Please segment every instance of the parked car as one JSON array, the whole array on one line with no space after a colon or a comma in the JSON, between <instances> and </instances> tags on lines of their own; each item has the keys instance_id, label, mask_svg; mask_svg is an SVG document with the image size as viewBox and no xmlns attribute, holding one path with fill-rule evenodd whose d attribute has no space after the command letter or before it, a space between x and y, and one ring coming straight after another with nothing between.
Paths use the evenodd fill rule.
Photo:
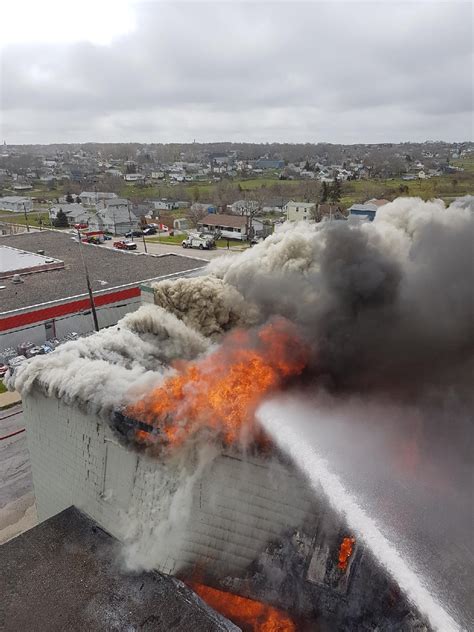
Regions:
<instances>
[{"instance_id":1,"label":"parked car","mask_svg":"<svg viewBox=\"0 0 474 632\"><path fill-rule=\"evenodd\" d=\"M11 374L13 374L16 369L17 368L26 361L27 361L27 358L23 355L19 355L9 360L9 365L8 363L9 369Z\"/></svg>"},{"instance_id":2,"label":"parked car","mask_svg":"<svg viewBox=\"0 0 474 632\"><path fill-rule=\"evenodd\" d=\"M161 223L149 223L148 222L147 227L152 227L161 232L167 232L169 231L169 227L168 226Z\"/></svg>"},{"instance_id":3,"label":"parked car","mask_svg":"<svg viewBox=\"0 0 474 632\"><path fill-rule=\"evenodd\" d=\"M156 228L152 226L147 226L149 227L144 228L143 233L145 236L149 235L153 235L157 233L157 232Z\"/></svg>"},{"instance_id":4,"label":"parked car","mask_svg":"<svg viewBox=\"0 0 474 632\"><path fill-rule=\"evenodd\" d=\"M195 234L192 234L182 241L182 248L198 248L202 250L205 249L211 249L215 247L215 242L213 238L208 236L203 236Z\"/></svg>"},{"instance_id":5,"label":"parked car","mask_svg":"<svg viewBox=\"0 0 474 632\"><path fill-rule=\"evenodd\" d=\"M27 350L25 356L26 354L26 358L30 358L34 357L38 355L43 355L44 353L44 348L43 350L41 346L33 346L33 347Z\"/></svg>"},{"instance_id":6,"label":"parked car","mask_svg":"<svg viewBox=\"0 0 474 632\"><path fill-rule=\"evenodd\" d=\"M88 228L88 224L86 223L77 223L73 225L76 230L80 230L83 229Z\"/></svg>"},{"instance_id":7,"label":"parked car","mask_svg":"<svg viewBox=\"0 0 474 632\"><path fill-rule=\"evenodd\" d=\"M134 237L140 237L143 235L143 231L139 230L132 230L125 234L125 237L129 238Z\"/></svg>"},{"instance_id":8,"label":"parked car","mask_svg":"<svg viewBox=\"0 0 474 632\"><path fill-rule=\"evenodd\" d=\"M33 348L35 347L34 343L30 341L26 341L19 344L16 349L18 356L24 356L26 357L28 351Z\"/></svg>"},{"instance_id":9,"label":"parked car","mask_svg":"<svg viewBox=\"0 0 474 632\"><path fill-rule=\"evenodd\" d=\"M104 234L104 241L111 240L112 240L112 236L108 234Z\"/></svg>"},{"instance_id":10,"label":"parked car","mask_svg":"<svg viewBox=\"0 0 474 632\"><path fill-rule=\"evenodd\" d=\"M136 250L138 245L134 242L130 240L122 240L120 241L114 242L113 247L118 249L129 250Z\"/></svg>"}]
</instances>

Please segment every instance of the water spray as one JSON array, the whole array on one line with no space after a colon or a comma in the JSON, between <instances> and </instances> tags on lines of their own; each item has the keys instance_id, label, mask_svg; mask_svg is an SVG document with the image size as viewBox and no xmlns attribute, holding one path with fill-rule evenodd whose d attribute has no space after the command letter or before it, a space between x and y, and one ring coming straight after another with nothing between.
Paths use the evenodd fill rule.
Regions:
<instances>
[{"instance_id":1,"label":"water spray","mask_svg":"<svg viewBox=\"0 0 474 632\"><path fill-rule=\"evenodd\" d=\"M290 417L281 403L268 402L261 406L257 413L258 420L277 445L293 459L296 465L307 477L312 487L316 490L322 489L332 507L343 515L351 530L359 536L413 604L427 619L433 628L441 632L459 632L461 628L436 600L419 576L382 533L374 520L369 517L343 485L338 477L331 472L326 462L308 442L303 440L292 427Z\"/></svg>"}]
</instances>

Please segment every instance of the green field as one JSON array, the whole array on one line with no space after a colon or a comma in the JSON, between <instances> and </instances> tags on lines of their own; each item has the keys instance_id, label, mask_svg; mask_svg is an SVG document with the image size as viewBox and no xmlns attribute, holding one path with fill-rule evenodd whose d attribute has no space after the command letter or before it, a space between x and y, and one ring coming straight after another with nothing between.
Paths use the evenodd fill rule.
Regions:
<instances>
[{"instance_id":1,"label":"green field","mask_svg":"<svg viewBox=\"0 0 474 632\"><path fill-rule=\"evenodd\" d=\"M51 223L47 212L39 211L32 211L28 213L26 219L24 214L0 210L0 222L3 221L7 223L26 225L27 221L29 226L38 227L42 224L45 229L51 227Z\"/></svg>"},{"instance_id":2,"label":"green field","mask_svg":"<svg viewBox=\"0 0 474 632\"><path fill-rule=\"evenodd\" d=\"M4 381L0 379L0 394L7 392L7 389L3 382Z\"/></svg>"},{"instance_id":3,"label":"green field","mask_svg":"<svg viewBox=\"0 0 474 632\"><path fill-rule=\"evenodd\" d=\"M463 168L465 173L469 173L473 174L474 172L474 156L470 156L468 157L464 157L460 159L454 160L450 163L454 166Z\"/></svg>"}]
</instances>

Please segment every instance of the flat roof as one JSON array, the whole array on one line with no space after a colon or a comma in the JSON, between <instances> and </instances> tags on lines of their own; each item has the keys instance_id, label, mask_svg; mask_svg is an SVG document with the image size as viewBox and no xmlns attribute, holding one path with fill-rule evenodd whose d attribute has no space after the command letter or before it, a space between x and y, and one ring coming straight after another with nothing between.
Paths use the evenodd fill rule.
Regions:
<instances>
[{"instance_id":1,"label":"flat roof","mask_svg":"<svg viewBox=\"0 0 474 632\"><path fill-rule=\"evenodd\" d=\"M54 269L59 269L64 268L64 264L61 260L36 253L18 249L0 243L0 279L11 277L16 274L27 274Z\"/></svg>"},{"instance_id":2,"label":"flat roof","mask_svg":"<svg viewBox=\"0 0 474 632\"><path fill-rule=\"evenodd\" d=\"M110 290L118 286L135 283L172 274L176 274L205 266L208 262L201 259L173 254L157 256L124 252L103 246L81 244L71 239L72 234L45 230L0 237L0 246L7 246L31 252L44 251L46 258L54 258L64 263L64 268L45 271L23 276L23 284L13 284L9 278L1 283L5 288L0 290L0 313L88 293L79 248L83 247L83 252L88 268L93 291Z\"/></svg>"},{"instance_id":3,"label":"flat roof","mask_svg":"<svg viewBox=\"0 0 474 632\"><path fill-rule=\"evenodd\" d=\"M204 604L193 591L175 579L156 572L126 573L120 561L120 544L94 522L73 506L0 546L0 582L2 586L2 622L7 630L46 630L50 632L122 630L195 632L230 632L238 630L236 626Z\"/></svg>"}]
</instances>

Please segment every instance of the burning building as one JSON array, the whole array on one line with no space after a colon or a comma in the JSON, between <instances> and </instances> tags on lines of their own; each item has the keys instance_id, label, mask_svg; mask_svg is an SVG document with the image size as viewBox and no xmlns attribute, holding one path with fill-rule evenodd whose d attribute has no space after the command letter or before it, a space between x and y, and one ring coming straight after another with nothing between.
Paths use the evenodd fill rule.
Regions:
<instances>
[{"instance_id":1,"label":"burning building","mask_svg":"<svg viewBox=\"0 0 474 632\"><path fill-rule=\"evenodd\" d=\"M298 457L287 430L299 427L298 414L286 416L281 434L259 413L262 403L284 392L305 395L316 388L337 401L356 394L386 402L389 395L424 402L425 389L448 377L462 400L465 370L472 357L466 347L466 301L472 289L461 279L446 298L430 292L429 275L436 273L454 279L456 269L463 269L468 229L472 230L471 199L446 208L440 203L405 202L386 205L373 223L353 226L343 223L287 228L238 258L215 259L203 277L154 284L154 303L126 316L116 326L85 339L71 342L46 357L37 357L8 379L23 395L38 514L43 521L73 504L123 543L123 561L129 569L153 569L182 578L203 598L246 630L400 630L457 629L456 625L397 554L385 559L387 541L347 495L342 485L321 466L316 476ZM417 449L423 458L426 439L418 430ZM458 248L450 260L438 261L455 242ZM356 433L342 435L343 444L356 443ZM312 460L306 445L300 445L300 454ZM370 545L374 532L383 546ZM433 301L440 320L432 322ZM389 567L395 559L399 574ZM466 584L458 582L460 595Z\"/></svg>"}]
</instances>

